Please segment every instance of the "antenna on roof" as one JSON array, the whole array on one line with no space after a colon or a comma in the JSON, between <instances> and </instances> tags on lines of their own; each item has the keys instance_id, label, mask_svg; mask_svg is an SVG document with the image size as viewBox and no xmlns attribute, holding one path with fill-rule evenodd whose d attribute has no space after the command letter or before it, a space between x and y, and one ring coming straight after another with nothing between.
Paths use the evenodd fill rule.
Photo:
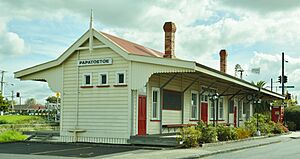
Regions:
<instances>
[{"instance_id":1,"label":"antenna on roof","mask_svg":"<svg viewBox=\"0 0 300 159\"><path fill-rule=\"evenodd\" d=\"M90 29L94 28L93 27L93 9L91 9L90 20Z\"/></svg>"},{"instance_id":2,"label":"antenna on roof","mask_svg":"<svg viewBox=\"0 0 300 159\"><path fill-rule=\"evenodd\" d=\"M93 47L93 11L91 8L90 22L90 26L89 30L90 34L89 41L89 49L90 53L92 53Z\"/></svg>"}]
</instances>

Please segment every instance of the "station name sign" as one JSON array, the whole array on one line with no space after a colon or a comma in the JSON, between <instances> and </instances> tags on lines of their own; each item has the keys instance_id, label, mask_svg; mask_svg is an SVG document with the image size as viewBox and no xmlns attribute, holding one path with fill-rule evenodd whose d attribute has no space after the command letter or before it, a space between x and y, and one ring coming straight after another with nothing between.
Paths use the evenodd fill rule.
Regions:
<instances>
[{"instance_id":1,"label":"station name sign","mask_svg":"<svg viewBox=\"0 0 300 159\"><path fill-rule=\"evenodd\" d=\"M100 59L92 59L78 60L78 66L82 66L95 65L107 65L112 64L112 58L102 58Z\"/></svg>"}]
</instances>

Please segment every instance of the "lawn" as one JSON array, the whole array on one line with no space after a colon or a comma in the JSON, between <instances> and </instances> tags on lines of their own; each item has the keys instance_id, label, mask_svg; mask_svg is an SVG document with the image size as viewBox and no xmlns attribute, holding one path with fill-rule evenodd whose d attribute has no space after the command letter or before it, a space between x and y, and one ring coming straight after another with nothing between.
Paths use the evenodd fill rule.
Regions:
<instances>
[{"instance_id":1,"label":"lawn","mask_svg":"<svg viewBox=\"0 0 300 159\"><path fill-rule=\"evenodd\" d=\"M23 140L27 138L25 135L21 135L23 134L19 132L14 130L7 130L3 132L0 135L0 143L3 142L10 142Z\"/></svg>"},{"instance_id":2,"label":"lawn","mask_svg":"<svg viewBox=\"0 0 300 159\"><path fill-rule=\"evenodd\" d=\"M37 116L33 116L17 115L8 115L4 116L0 116L0 124L42 124L46 122L46 120L41 117Z\"/></svg>"}]
</instances>

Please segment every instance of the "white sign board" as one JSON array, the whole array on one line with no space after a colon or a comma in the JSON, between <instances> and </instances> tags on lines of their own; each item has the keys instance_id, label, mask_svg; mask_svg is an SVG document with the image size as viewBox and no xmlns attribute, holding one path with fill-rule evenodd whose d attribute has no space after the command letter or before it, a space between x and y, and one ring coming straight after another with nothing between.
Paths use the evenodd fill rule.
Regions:
<instances>
[{"instance_id":1,"label":"white sign board","mask_svg":"<svg viewBox=\"0 0 300 159\"><path fill-rule=\"evenodd\" d=\"M100 59L92 59L78 60L78 66L82 66L95 65L107 65L112 64L112 58L102 58Z\"/></svg>"}]
</instances>

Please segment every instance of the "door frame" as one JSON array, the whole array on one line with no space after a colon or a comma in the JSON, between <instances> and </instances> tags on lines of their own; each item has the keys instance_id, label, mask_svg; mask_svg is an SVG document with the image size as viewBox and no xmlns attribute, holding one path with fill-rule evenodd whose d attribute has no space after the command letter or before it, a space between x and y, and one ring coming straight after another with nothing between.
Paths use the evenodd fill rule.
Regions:
<instances>
[{"instance_id":1,"label":"door frame","mask_svg":"<svg viewBox=\"0 0 300 159\"><path fill-rule=\"evenodd\" d=\"M147 133L147 96L145 95L138 95L138 100L137 104L138 102L137 108L138 106L137 113L138 118L137 122L138 120L137 125L137 135L146 135ZM145 132L140 132L140 122L139 117L140 119L140 113L139 115L140 111L140 101L139 103L140 98L145 98L145 105L144 103L145 110L144 108L145 112L145 122L144 120L145 128Z\"/></svg>"}]
</instances>

